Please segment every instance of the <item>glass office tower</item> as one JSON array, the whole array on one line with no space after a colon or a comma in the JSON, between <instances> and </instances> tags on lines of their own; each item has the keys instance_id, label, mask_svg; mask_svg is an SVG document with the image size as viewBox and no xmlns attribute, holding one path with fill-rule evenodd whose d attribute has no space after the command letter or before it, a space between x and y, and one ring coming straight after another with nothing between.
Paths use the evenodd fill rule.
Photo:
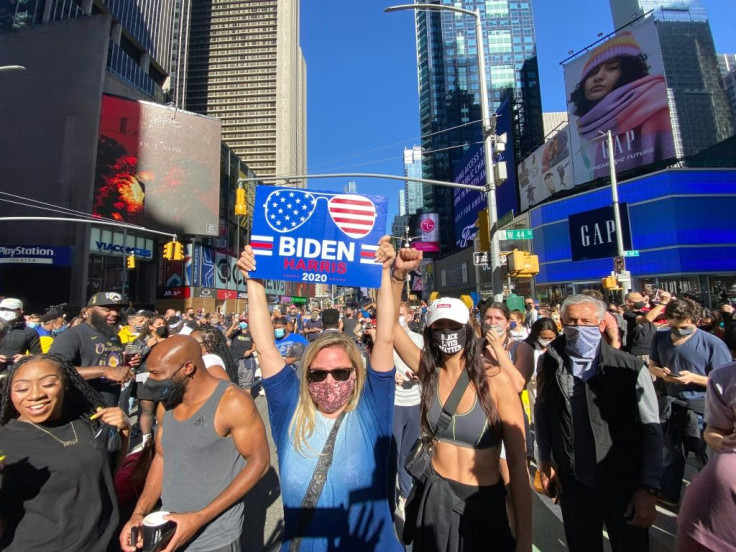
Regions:
<instances>
[{"instance_id":1,"label":"glass office tower","mask_svg":"<svg viewBox=\"0 0 736 552\"><path fill-rule=\"evenodd\" d=\"M403 191L404 199L402 207L405 213L413 214L418 210L422 210L424 206L423 189L423 185L419 182L407 180ZM404 173L405 177L423 178L422 159L422 152L420 147L414 145L413 149L405 148L403 156L404 164Z\"/></svg>"},{"instance_id":2,"label":"glass office tower","mask_svg":"<svg viewBox=\"0 0 736 552\"><path fill-rule=\"evenodd\" d=\"M610 4L615 27L619 28L631 22L635 18L651 11L656 23L657 34L666 76L677 158L691 156L733 135L734 131L734 120L728 96L721 76L712 34L706 10L698 0L611 0Z\"/></svg>"},{"instance_id":3,"label":"glass office tower","mask_svg":"<svg viewBox=\"0 0 736 552\"><path fill-rule=\"evenodd\" d=\"M475 18L447 11L417 11L415 16L417 40L420 114L423 154L423 172L424 178L451 181L453 166L472 145L482 141ZM542 111L536 58L535 35L531 1L487 0L433 0L429 3L444 4L481 12L484 35L486 70L488 79L490 107L493 112L505 98L510 97L514 102L517 155L522 156L543 139ZM441 256L450 253L456 248L453 224L453 190L446 187L424 186L424 212L438 212L441 229Z\"/></svg>"}]
</instances>

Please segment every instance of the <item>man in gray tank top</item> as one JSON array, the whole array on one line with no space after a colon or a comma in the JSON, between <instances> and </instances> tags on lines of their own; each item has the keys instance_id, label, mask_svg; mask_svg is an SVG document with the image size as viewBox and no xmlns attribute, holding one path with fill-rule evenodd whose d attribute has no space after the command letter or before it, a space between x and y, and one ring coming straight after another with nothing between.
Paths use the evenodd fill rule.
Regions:
<instances>
[{"instance_id":1,"label":"man in gray tank top","mask_svg":"<svg viewBox=\"0 0 736 552\"><path fill-rule=\"evenodd\" d=\"M243 508L242 499L269 469L270 460L264 425L251 396L229 382L215 378L208 373L204 366L199 345L191 336L172 336L154 348L147 361L150 376L145 385L152 396L159 400L156 452L143 491L132 516L120 534L120 544L123 551L134 552L138 549L130 544L131 527L140 527L143 519L161 498L163 511L173 512L167 518L176 523L176 531L164 552L183 550L190 552L238 552L243 522Z\"/></svg>"}]
</instances>

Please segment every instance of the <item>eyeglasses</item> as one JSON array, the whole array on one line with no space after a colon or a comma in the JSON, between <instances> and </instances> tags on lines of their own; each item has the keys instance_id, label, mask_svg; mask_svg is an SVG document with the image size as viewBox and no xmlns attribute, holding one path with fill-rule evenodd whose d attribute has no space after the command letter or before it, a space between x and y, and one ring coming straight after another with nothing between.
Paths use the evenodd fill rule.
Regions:
<instances>
[{"instance_id":1,"label":"eyeglasses","mask_svg":"<svg viewBox=\"0 0 736 552\"><path fill-rule=\"evenodd\" d=\"M338 368L331 370L316 370L308 369L308 380L311 382L324 382L329 373L335 381L347 381L354 369L353 367L349 367L345 368Z\"/></svg>"}]
</instances>

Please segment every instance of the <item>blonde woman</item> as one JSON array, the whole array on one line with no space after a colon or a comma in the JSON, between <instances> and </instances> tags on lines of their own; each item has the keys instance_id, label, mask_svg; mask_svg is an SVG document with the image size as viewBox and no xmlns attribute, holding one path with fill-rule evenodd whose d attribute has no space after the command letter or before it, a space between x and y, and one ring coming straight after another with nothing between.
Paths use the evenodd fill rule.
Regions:
<instances>
[{"instance_id":1,"label":"blonde woman","mask_svg":"<svg viewBox=\"0 0 736 552\"><path fill-rule=\"evenodd\" d=\"M378 318L375 341L369 363L366 367L353 339L338 332L327 332L316 338L308 347L303 357L301 379L284 361L274 343L274 334L262 281L249 278L248 273L257 266L250 246L246 246L237 264L247 280L251 334L258 350L268 404L272 435L278 454L285 525L282 551L306 550L403 551L396 538L388 505L387 469L391 441L394 394L394 376L392 332L393 307L389 271L396 253L385 236L379 243L375 261L383 264L381 287L378 293ZM335 434L332 460L323 476L317 477L324 459L329 458L329 442L333 427L337 427ZM315 494L314 487L320 480L325 482L321 491Z\"/></svg>"}]
</instances>

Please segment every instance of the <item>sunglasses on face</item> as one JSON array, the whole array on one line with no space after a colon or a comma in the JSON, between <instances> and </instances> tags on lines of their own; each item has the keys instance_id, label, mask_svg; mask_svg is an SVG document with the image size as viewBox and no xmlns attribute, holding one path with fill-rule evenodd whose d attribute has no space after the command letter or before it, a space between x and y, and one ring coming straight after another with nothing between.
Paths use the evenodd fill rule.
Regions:
<instances>
[{"instance_id":1,"label":"sunglasses on face","mask_svg":"<svg viewBox=\"0 0 736 552\"><path fill-rule=\"evenodd\" d=\"M308 369L308 380L311 382L324 382L329 373L335 381L347 381L354 369L352 366L348 368L338 368L331 370L318 370Z\"/></svg>"}]
</instances>

